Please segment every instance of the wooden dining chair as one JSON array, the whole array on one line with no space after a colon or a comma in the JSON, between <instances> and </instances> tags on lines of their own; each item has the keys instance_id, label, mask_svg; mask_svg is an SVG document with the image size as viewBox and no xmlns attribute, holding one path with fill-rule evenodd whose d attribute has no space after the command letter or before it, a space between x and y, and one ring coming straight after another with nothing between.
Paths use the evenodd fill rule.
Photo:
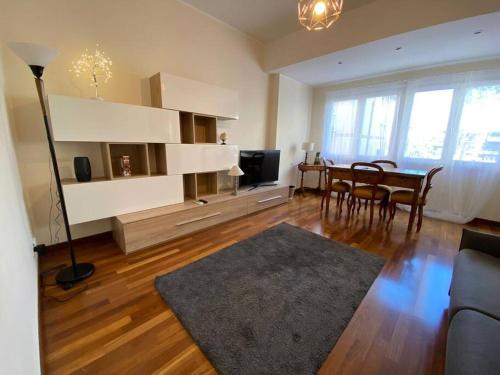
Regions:
<instances>
[{"instance_id":1,"label":"wooden dining chair","mask_svg":"<svg viewBox=\"0 0 500 375\"><path fill-rule=\"evenodd\" d=\"M422 193L419 197L417 202L418 208L418 212L417 233L421 229L423 218L423 209L427 202L427 196L432 187L432 180L435 175L443 169L443 165L430 170L426 176L426 183ZM409 190L399 190L392 192L390 199L389 208L390 217L389 222L393 220L395 216L397 204L412 205L413 201L413 191Z\"/></svg>"},{"instance_id":2,"label":"wooden dining chair","mask_svg":"<svg viewBox=\"0 0 500 375\"><path fill-rule=\"evenodd\" d=\"M382 165L389 165L393 167L394 168L398 168L397 162L390 160L380 159L382 160L375 160L370 163L372 163ZM391 187L385 185L381 185L378 187L382 188L387 189L390 194L392 191ZM359 203L358 210L358 214L361 207L361 199L358 199L358 205ZM368 201L369 200L365 200L364 205L365 210L367 209Z\"/></svg>"},{"instance_id":3,"label":"wooden dining chair","mask_svg":"<svg viewBox=\"0 0 500 375\"><path fill-rule=\"evenodd\" d=\"M351 184L341 180L336 181L332 181L331 192L337 193L337 201L336 205L340 215L342 213L342 209L343 203L345 199L346 194L350 193L351 188ZM323 159L323 163L325 167L325 172L324 176L325 182L325 190L321 202L321 212L324 206L324 202L327 196L328 192L327 188L329 179L328 178L328 173L327 164L325 159ZM329 165L334 165L334 162L332 160L328 160Z\"/></svg>"},{"instance_id":4,"label":"wooden dining chair","mask_svg":"<svg viewBox=\"0 0 500 375\"><path fill-rule=\"evenodd\" d=\"M380 203L379 217L382 217L382 210L383 212L383 218L385 219L390 193L385 189L380 187L379 184L384 180L384 169L379 165L374 163L356 162L351 165L352 184L350 200L348 198L348 219L354 211L356 199L365 199L370 201L370 226L373 222L374 208L375 201L379 201ZM356 184L360 184L365 184L357 187Z\"/></svg>"},{"instance_id":5,"label":"wooden dining chair","mask_svg":"<svg viewBox=\"0 0 500 375\"><path fill-rule=\"evenodd\" d=\"M376 161L372 161L372 163L377 164L386 164L390 165L395 168L399 168L398 167L397 163L391 160L374 160Z\"/></svg>"}]
</instances>

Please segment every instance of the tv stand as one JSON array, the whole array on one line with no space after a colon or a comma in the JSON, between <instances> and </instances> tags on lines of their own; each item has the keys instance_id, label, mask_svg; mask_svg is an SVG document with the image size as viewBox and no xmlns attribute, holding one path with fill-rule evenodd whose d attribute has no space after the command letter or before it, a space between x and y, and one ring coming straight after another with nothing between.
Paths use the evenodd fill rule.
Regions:
<instances>
[{"instance_id":1,"label":"tv stand","mask_svg":"<svg viewBox=\"0 0 500 375\"><path fill-rule=\"evenodd\" d=\"M191 199L179 204L170 205L133 213L116 216L113 220L113 236L121 248L126 254L165 242L182 236L189 235L197 231L253 213L288 202L289 185L276 185L278 186L264 187L256 191L248 192L247 187L239 190L236 196L229 192L215 195L210 195L203 198L209 203L202 205L198 205Z\"/></svg>"},{"instance_id":2,"label":"tv stand","mask_svg":"<svg viewBox=\"0 0 500 375\"><path fill-rule=\"evenodd\" d=\"M276 186L279 184L277 183L268 183L266 184L262 184L254 185L247 191L251 191L256 189L260 187L269 187Z\"/></svg>"}]
</instances>

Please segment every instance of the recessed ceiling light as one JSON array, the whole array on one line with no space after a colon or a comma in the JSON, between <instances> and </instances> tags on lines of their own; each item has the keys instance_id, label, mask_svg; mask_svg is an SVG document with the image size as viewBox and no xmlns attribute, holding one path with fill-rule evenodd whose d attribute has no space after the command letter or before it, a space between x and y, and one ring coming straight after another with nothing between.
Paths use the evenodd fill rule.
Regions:
<instances>
[{"instance_id":1,"label":"recessed ceiling light","mask_svg":"<svg viewBox=\"0 0 500 375\"><path fill-rule=\"evenodd\" d=\"M482 30L478 30L473 33L474 35L478 35L482 33Z\"/></svg>"},{"instance_id":2,"label":"recessed ceiling light","mask_svg":"<svg viewBox=\"0 0 500 375\"><path fill-rule=\"evenodd\" d=\"M402 47L396 47L395 50L398 51L402 49Z\"/></svg>"}]
</instances>

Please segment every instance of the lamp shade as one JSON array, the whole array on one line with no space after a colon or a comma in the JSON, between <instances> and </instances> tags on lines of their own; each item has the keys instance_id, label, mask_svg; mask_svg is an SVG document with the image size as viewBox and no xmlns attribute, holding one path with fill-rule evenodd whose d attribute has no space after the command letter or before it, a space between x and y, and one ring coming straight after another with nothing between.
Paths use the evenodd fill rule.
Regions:
<instances>
[{"instance_id":1,"label":"lamp shade","mask_svg":"<svg viewBox=\"0 0 500 375\"><path fill-rule=\"evenodd\" d=\"M238 165L235 165L229 170L228 175L231 176L236 177L244 175L244 172L240 169Z\"/></svg>"},{"instance_id":2,"label":"lamp shade","mask_svg":"<svg viewBox=\"0 0 500 375\"><path fill-rule=\"evenodd\" d=\"M36 44L32 43L18 42L9 42L8 45L12 51L28 65L31 66L37 66L44 67L50 63L57 55L57 50Z\"/></svg>"},{"instance_id":3,"label":"lamp shade","mask_svg":"<svg viewBox=\"0 0 500 375\"><path fill-rule=\"evenodd\" d=\"M308 152L313 151L315 144L314 142L305 142L303 143L302 144L302 150Z\"/></svg>"}]
</instances>

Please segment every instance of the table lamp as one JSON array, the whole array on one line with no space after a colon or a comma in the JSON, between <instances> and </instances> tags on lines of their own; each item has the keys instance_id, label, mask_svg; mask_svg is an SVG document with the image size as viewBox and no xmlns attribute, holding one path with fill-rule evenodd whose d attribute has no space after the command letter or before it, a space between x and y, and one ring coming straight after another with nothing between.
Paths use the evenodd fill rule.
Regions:
<instances>
[{"instance_id":1,"label":"table lamp","mask_svg":"<svg viewBox=\"0 0 500 375\"><path fill-rule=\"evenodd\" d=\"M238 177L244 175L244 172L240 169L238 165L235 165L229 170L228 175L234 178L233 187L234 185L234 190L232 194L235 195L237 195L238 187Z\"/></svg>"},{"instance_id":2,"label":"table lamp","mask_svg":"<svg viewBox=\"0 0 500 375\"><path fill-rule=\"evenodd\" d=\"M314 147L316 145L312 142L303 142L302 145L302 150L306 152L305 157L304 164L308 164L307 161L308 156L308 152L310 152L314 150Z\"/></svg>"},{"instance_id":3,"label":"table lamp","mask_svg":"<svg viewBox=\"0 0 500 375\"><path fill-rule=\"evenodd\" d=\"M53 49L31 43L7 43L11 50L29 66L34 76L38 96L42 111L51 160L55 177L67 239L71 261L71 266L61 269L56 276L56 282L65 289L71 288L75 283L84 279L90 276L94 273L94 265L90 263L77 263L75 255L67 212L57 161L56 154L51 132L50 120L45 100L46 95L42 78L45 66L51 62L57 55L57 51Z\"/></svg>"}]
</instances>

